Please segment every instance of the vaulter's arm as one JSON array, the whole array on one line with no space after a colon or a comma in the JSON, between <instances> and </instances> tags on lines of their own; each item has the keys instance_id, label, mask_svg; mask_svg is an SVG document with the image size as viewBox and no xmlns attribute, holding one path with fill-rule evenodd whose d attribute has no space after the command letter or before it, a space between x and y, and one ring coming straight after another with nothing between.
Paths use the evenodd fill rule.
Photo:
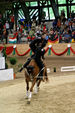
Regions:
<instances>
[{"instance_id":1,"label":"vaulter's arm","mask_svg":"<svg viewBox=\"0 0 75 113\"><path fill-rule=\"evenodd\" d=\"M39 39L35 39L32 41L31 42L29 45L33 52L35 52L36 48L36 43L39 42Z\"/></svg>"}]
</instances>

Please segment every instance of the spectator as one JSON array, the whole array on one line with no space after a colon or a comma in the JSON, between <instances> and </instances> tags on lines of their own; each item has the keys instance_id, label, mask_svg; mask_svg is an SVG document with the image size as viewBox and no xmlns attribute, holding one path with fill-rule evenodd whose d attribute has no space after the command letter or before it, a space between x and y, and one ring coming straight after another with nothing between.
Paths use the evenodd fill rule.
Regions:
<instances>
[{"instance_id":1,"label":"spectator","mask_svg":"<svg viewBox=\"0 0 75 113\"><path fill-rule=\"evenodd\" d=\"M17 41L17 43L20 43L21 41L22 34L20 30L18 30Z\"/></svg>"},{"instance_id":2,"label":"spectator","mask_svg":"<svg viewBox=\"0 0 75 113\"><path fill-rule=\"evenodd\" d=\"M65 28L69 26L68 18L67 20L66 18L65 24Z\"/></svg>"},{"instance_id":3,"label":"spectator","mask_svg":"<svg viewBox=\"0 0 75 113\"><path fill-rule=\"evenodd\" d=\"M57 20L56 18L53 22L52 27L53 25L53 30L56 30L57 24Z\"/></svg>"},{"instance_id":4,"label":"spectator","mask_svg":"<svg viewBox=\"0 0 75 113\"><path fill-rule=\"evenodd\" d=\"M31 38L34 34L34 28L31 28L30 33L29 31L29 35Z\"/></svg>"},{"instance_id":5,"label":"spectator","mask_svg":"<svg viewBox=\"0 0 75 113\"><path fill-rule=\"evenodd\" d=\"M75 30L75 22L73 22L72 25L72 30Z\"/></svg>"},{"instance_id":6,"label":"spectator","mask_svg":"<svg viewBox=\"0 0 75 113\"><path fill-rule=\"evenodd\" d=\"M61 27L61 21L58 17L57 26L57 30L59 31Z\"/></svg>"},{"instance_id":7,"label":"spectator","mask_svg":"<svg viewBox=\"0 0 75 113\"><path fill-rule=\"evenodd\" d=\"M6 35L6 29L3 30L2 38L2 42L5 41L3 40L7 38ZM7 41L6 40L6 42L7 42Z\"/></svg>"},{"instance_id":8,"label":"spectator","mask_svg":"<svg viewBox=\"0 0 75 113\"><path fill-rule=\"evenodd\" d=\"M11 15L10 17L11 29L13 29L14 25L14 15Z\"/></svg>"},{"instance_id":9,"label":"spectator","mask_svg":"<svg viewBox=\"0 0 75 113\"><path fill-rule=\"evenodd\" d=\"M69 30L65 29L63 36L64 38L65 43L69 43L71 39L71 36Z\"/></svg>"},{"instance_id":10,"label":"spectator","mask_svg":"<svg viewBox=\"0 0 75 113\"><path fill-rule=\"evenodd\" d=\"M51 27L49 35L49 39L52 41L56 40L58 37L58 36Z\"/></svg>"},{"instance_id":11,"label":"spectator","mask_svg":"<svg viewBox=\"0 0 75 113\"><path fill-rule=\"evenodd\" d=\"M0 23L0 29L3 30L3 26L1 20Z\"/></svg>"},{"instance_id":12,"label":"spectator","mask_svg":"<svg viewBox=\"0 0 75 113\"><path fill-rule=\"evenodd\" d=\"M9 23L10 22L6 21L5 25L7 33L9 33Z\"/></svg>"},{"instance_id":13,"label":"spectator","mask_svg":"<svg viewBox=\"0 0 75 113\"><path fill-rule=\"evenodd\" d=\"M2 42L2 36L3 32L1 28L0 29L0 39Z\"/></svg>"},{"instance_id":14,"label":"spectator","mask_svg":"<svg viewBox=\"0 0 75 113\"><path fill-rule=\"evenodd\" d=\"M36 27L36 22L34 21L33 20L32 27L34 31Z\"/></svg>"},{"instance_id":15,"label":"spectator","mask_svg":"<svg viewBox=\"0 0 75 113\"><path fill-rule=\"evenodd\" d=\"M72 40L73 38L75 42L75 30L73 30L72 33Z\"/></svg>"}]
</instances>

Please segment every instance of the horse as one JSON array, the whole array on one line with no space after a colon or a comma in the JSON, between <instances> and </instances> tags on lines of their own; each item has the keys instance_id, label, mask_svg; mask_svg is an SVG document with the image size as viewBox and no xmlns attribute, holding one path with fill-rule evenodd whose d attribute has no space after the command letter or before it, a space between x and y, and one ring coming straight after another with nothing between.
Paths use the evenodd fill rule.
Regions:
<instances>
[{"instance_id":1,"label":"horse","mask_svg":"<svg viewBox=\"0 0 75 113\"><path fill-rule=\"evenodd\" d=\"M48 81L47 70L45 65L44 63L44 67L41 71L44 70L43 74L43 78L41 80L41 76L38 75L40 74L40 70L36 63L34 59L32 59L29 64L25 70L25 75L26 89L26 97L28 100L29 105L30 104L32 96L32 92L33 92L34 85L36 85L36 89L35 92L37 93L41 82L42 80L45 81L45 80ZM32 82L32 84L29 90L29 82Z\"/></svg>"}]
</instances>

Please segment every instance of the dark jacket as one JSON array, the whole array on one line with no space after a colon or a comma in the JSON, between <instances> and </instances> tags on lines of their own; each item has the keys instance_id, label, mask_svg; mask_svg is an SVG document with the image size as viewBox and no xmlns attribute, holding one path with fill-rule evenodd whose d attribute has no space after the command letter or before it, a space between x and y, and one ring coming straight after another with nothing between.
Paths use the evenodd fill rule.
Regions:
<instances>
[{"instance_id":1,"label":"dark jacket","mask_svg":"<svg viewBox=\"0 0 75 113\"><path fill-rule=\"evenodd\" d=\"M46 45L47 41L48 40L44 39L40 38L42 39L35 39L31 42L29 46L30 46L30 47L34 53L35 59L41 59L41 57L44 58L44 56L45 50L43 49Z\"/></svg>"},{"instance_id":2,"label":"dark jacket","mask_svg":"<svg viewBox=\"0 0 75 113\"><path fill-rule=\"evenodd\" d=\"M29 45L33 52L36 53L36 51L38 51L42 49L46 46L47 41L48 40L44 39L40 38L42 39L35 39L29 44L31 45Z\"/></svg>"}]
</instances>

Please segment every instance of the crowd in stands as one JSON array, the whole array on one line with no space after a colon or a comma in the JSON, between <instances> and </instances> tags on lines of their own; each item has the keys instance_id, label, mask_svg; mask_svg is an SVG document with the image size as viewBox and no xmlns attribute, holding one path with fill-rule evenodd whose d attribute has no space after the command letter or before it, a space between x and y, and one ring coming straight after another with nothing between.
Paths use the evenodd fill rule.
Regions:
<instances>
[{"instance_id":1,"label":"crowd in stands","mask_svg":"<svg viewBox=\"0 0 75 113\"><path fill-rule=\"evenodd\" d=\"M70 14L70 16L67 20L67 18L65 18L65 16L64 12L62 12L61 17L58 18L53 21L53 31L57 32L59 36L59 41L60 43L64 42L67 43L72 42L72 40L73 38L75 42L75 17L74 13Z\"/></svg>"},{"instance_id":2,"label":"crowd in stands","mask_svg":"<svg viewBox=\"0 0 75 113\"><path fill-rule=\"evenodd\" d=\"M59 43L63 43L63 42L67 43L72 42L72 38L75 42L75 15L72 13L69 18L65 18L65 13L63 12L61 12L61 16L55 19L55 21L54 19L52 23L52 27L49 29L46 24L45 22L40 23L42 24L37 24L35 20L34 19L32 23L28 22L29 23L21 22L17 27L17 31L13 30L14 28L14 19L13 15L11 18L10 16L10 21L6 21L4 25L3 26L1 20L0 23L0 37L1 43L4 43L4 39L6 44L7 43L9 43L9 38L7 38L11 36L12 33L13 38L13 40L15 36L17 40L16 44L17 43L22 43L23 41L28 42L35 39L36 38L41 38L41 34L44 32L46 34L46 38L52 41L54 41L58 38L59 39Z\"/></svg>"},{"instance_id":3,"label":"crowd in stands","mask_svg":"<svg viewBox=\"0 0 75 113\"><path fill-rule=\"evenodd\" d=\"M8 39L9 31L10 29L10 33L12 33L14 26L14 16L12 16L14 15L10 16L10 18L4 21L6 22L3 22L3 19L1 15L0 19L0 43L6 42L5 43L7 44L8 43ZM5 41L4 42L4 40L5 40Z\"/></svg>"}]
</instances>

